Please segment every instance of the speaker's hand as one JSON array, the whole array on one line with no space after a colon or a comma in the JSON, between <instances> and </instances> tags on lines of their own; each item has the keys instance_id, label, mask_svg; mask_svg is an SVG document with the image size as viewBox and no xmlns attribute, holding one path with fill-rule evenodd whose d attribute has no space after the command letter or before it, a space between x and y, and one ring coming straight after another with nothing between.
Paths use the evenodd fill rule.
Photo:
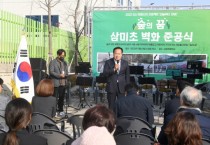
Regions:
<instances>
[{"instance_id":1,"label":"speaker's hand","mask_svg":"<svg viewBox=\"0 0 210 145\"><path fill-rule=\"evenodd\" d=\"M65 78L65 74L60 74L60 78Z\"/></svg>"}]
</instances>

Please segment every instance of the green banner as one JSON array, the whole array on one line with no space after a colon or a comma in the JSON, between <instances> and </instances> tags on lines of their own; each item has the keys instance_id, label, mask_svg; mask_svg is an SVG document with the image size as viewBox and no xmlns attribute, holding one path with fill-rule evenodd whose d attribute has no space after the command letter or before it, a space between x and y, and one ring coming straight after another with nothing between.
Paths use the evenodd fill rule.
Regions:
<instances>
[{"instance_id":1,"label":"green banner","mask_svg":"<svg viewBox=\"0 0 210 145\"><path fill-rule=\"evenodd\" d=\"M124 49L124 54L128 54L126 58L131 65L135 64L139 65L139 61L146 68L151 69L151 74L163 74L170 65L170 63L179 63L181 64L174 68L186 68L185 64L190 60L202 60L205 67L209 63L207 62L210 51L209 46L210 48L210 11L208 10L149 10L137 11L93 11L93 47L92 60L93 70L97 73L102 71L104 61L112 56L112 51L114 47L119 46ZM144 54L150 56L152 60L140 60L137 54ZM159 72L155 71L160 63L164 66L165 71ZM134 60L129 57L129 54L135 55Z\"/></svg>"}]
</instances>

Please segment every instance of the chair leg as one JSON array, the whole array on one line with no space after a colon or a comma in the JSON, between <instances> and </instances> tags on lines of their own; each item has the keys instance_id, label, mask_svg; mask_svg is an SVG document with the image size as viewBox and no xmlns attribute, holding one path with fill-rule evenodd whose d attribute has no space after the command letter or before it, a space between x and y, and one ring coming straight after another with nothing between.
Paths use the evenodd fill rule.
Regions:
<instances>
[{"instance_id":1,"label":"chair leg","mask_svg":"<svg viewBox=\"0 0 210 145\"><path fill-rule=\"evenodd\" d=\"M161 121L159 120L161 116L162 116L164 112L161 112L161 110L163 106L164 94L160 93L162 94L159 94L160 102L159 103L159 107L158 118L158 122Z\"/></svg>"},{"instance_id":2,"label":"chair leg","mask_svg":"<svg viewBox=\"0 0 210 145\"><path fill-rule=\"evenodd\" d=\"M201 104L201 110L203 110L205 99L203 97Z\"/></svg>"},{"instance_id":3,"label":"chair leg","mask_svg":"<svg viewBox=\"0 0 210 145\"><path fill-rule=\"evenodd\" d=\"M161 107L163 100L163 94L160 94L160 103L159 101Z\"/></svg>"}]
</instances>

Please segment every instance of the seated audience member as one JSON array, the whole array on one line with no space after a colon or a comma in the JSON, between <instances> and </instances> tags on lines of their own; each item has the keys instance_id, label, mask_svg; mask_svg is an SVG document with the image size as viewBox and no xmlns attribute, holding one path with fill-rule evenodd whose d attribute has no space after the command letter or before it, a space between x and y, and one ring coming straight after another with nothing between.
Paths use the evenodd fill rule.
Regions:
<instances>
[{"instance_id":1,"label":"seated audience member","mask_svg":"<svg viewBox=\"0 0 210 145\"><path fill-rule=\"evenodd\" d=\"M6 106L11 99L11 97L7 96L6 95L2 94L3 89L3 85L4 81L0 78L0 115L3 116L5 115L5 110Z\"/></svg>"},{"instance_id":2,"label":"seated audience member","mask_svg":"<svg viewBox=\"0 0 210 145\"><path fill-rule=\"evenodd\" d=\"M105 106L101 105L98 105L94 107L89 109L85 112L82 125L84 130L83 134L72 143L72 145L116 145L115 141L112 134L110 134L114 131L115 127L115 122L114 113L109 109Z\"/></svg>"},{"instance_id":3,"label":"seated audience member","mask_svg":"<svg viewBox=\"0 0 210 145\"><path fill-rule=\"evenodd\" d=\"M173 99L166 102L165 106L164 115L164 120L169 114L173 114L177 112L177 110L180 106L180 95L183 90L186 86L191 86L193 85L183 80L178 80L177 82L176 95L174 99L173 97Z\"/></svg>"},{"instance_id":4,"label":"seated audience member","mask_svg":"<svg viewBox=\"0 0 210 145\"><path fill-rule=\"evenodd\" d=\"M114 108L115 114L117 118L123 116L131 116L138 117L146 121L150 124L152 125L154 123L154 119L152 105L146 98L140 96L139 97L137 93L138 91L138 86L134 83L130 83L132 84L127 84L125 87L126 97L122 97L116 101L115 106L115 110Z\"/></svg>"},{"instance_id":5,"label":"seated audience member","mask_svg":"<svg viewBox=\"0 0 210 145\"><path fill-rule=\"evenodd\" d=\"M190 112L195 115L201 129L203 139L204 138L210 139L210 118L203 115L199 107L202 100L202 95L201 91L189 86L188 87L184 87L186 88L181 92L180 97L180 103L181 105L177 111L178 112L180 112L185 111ZM168 115L166 118L165 118L163 126L161 128L160 135L159 133L158 140L161 145L169 144L168 143L167 138L164 132L164 130L167 125L172 119L175 115L176 113Z\"/></svg>"},{"instance_id":6,"label":"seated audience member","mask_svg":"<svg viewBox=\"0 0 210 145\"><path fill-rule=\"evenodd\" d=\"M56 113L56 99L53 95L54 91L54 85L52 80L50 79L44 79L40 81L36 88L36 95L38 96L34 96L32 99L32 104L33 112L39 112L45 114L50 117L54 117Z\"/></svg>"},{"instance_id":7,"label":"seated audience member","mask_svg":"<svg viewBox=\"0 0 210 145\"><path fill-rule=\"evenodd\" d=\"M201 130L199 126L198 122L194 114L190 112L182 111L183 112L178 112L171 121L170 121L165 130L165 134L167 135L169 145L202 145L202 135Z\"/></svg>"},{"instance_id":8,"label":"seated audience member","mask_svg":"<svg viewBox=\"0 0 210 145\"><path fill-rule=\"evenodd\" d=\"M31 134L28 133L26 129L27 126L30 122L32 113L32 109L30 103L26 100L22 98L18 98L11 101L7 104L5 112L5 116L6 124L8 125L9 129L10 130L6 133L4 133L0 134L0 144L5 145L47 145L47 141L45 138Z\"/></svg>"},{"instance_id":9,"label":"seated audience member","mask_svg":"<svg viewBox=\"0 0 210 145\"><path fill-rule=\"evenodd\" d=\"M6 105L7 105L10 100L11 102L12 97L10 97L6 95L3 94L3 85L4 81L0 78L0 115L4 117L5 115L5 111ZM1 117L0 118L0 129L6 131L8 131L8 127L5 122L5 119Z\"/></svg>"}]
</instances>

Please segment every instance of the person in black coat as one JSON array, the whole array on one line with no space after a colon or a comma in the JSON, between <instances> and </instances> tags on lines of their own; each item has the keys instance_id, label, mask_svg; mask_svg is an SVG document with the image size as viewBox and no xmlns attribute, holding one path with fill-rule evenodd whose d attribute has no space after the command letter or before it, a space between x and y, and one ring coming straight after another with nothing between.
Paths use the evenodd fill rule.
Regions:
<instances>
[{"instance_id":1,"label":"person in black coat","mask_svg":"<svg viewBox=\"0 0 210 145\"><path fill-rule=\"evenodd\" d=\"M32 104L33 112L39 112L44 114L52 118L56 115L56 99L53 95L54 91L54 87L53 80L49 79L44 79L40 81L36 88L36 97L35 95L32 99Z\"/></svg>"},{"instance_id":2,"label":"person in black coat","mask_svg":"<svg viewBox=\"0 0 210 145\"><path fill-rule=\"evenodd\" d=\"M9 129L10 130L6 133L1 133L0 136L0 144L3 145L47 145L47 139L43 138L44 137L34 135L29 133L26 129L27 125L29 124L31 119L32 109L30 103L26 100L22 98L18 98L13 100L8 103L5 112L5 116L6 124L8 125Z\"/></svg>"},{"instance_id":3,"label":"person in black coat","mask_svg":"<svg viewBox=\"0 0 210 145\"><path fill-rule=\"evenodd\" d=\"M135 83L130 83L132 84L127 84L125 88L126 96L121 98L116 101L115 106L114 112L115 112L117 118L124 116L131 116L138 117L144 120L150 124L151 126L154 122L154 119L152 105L146 98L137 95L138 87Z\"/></svg>"},{"instance_id":4,"label":"person in black coat","mask_svg":"<svg viewBox=\"0 0 210 145\"><path fill-rule=\"evenodd\" d=\"M114 108L114 104L117 98L124 96L125 89L125 85L130 82L130 73L129 66L127 61L122 59L123 51L124 50L120 47L115 47L113 50L113 58L110 59L106 61L104 67L103 74L107 79L107 87L106 85L107 96L109 107L109 108L113 110Z\"/></svg>"},{"instance_id":5,"label":"person in black coat","mask_svg":"<svg viewBox=\"0 0 210 145\"><path fill-rule=\"evenodd\" d=\"M164 116L164 121L165 119L168 115L176 113L178 109L180 106L180 95L183 90L186 86L193 86L193 85L186 81L182 80L178 80L177 82L176 95L172 100L167 101L165 105Z\"/></svg>"},{"instance_id":6,"label":"person in black coat","mask_svg":"<svg viewBox=\"0 0 210 145\"><path fill-rule=\"evenodd\" d=\"M185 111L190 112L195 115L201 129L202 135L203 138L210 139L210 118L206 116L204 116L199 108L200 104L202 100L202 95L201 91L189 86L187 86L182 92L180 96L180 102L181 106L179 107L178 112ZM172 120L176 113L175 113L168 115L164 121L164 123L161 129L160 133L158 137L158 140L161 145L167 145L168 143L167 137L164 131L169 122Z\"/></svg>"}]
</instances>

